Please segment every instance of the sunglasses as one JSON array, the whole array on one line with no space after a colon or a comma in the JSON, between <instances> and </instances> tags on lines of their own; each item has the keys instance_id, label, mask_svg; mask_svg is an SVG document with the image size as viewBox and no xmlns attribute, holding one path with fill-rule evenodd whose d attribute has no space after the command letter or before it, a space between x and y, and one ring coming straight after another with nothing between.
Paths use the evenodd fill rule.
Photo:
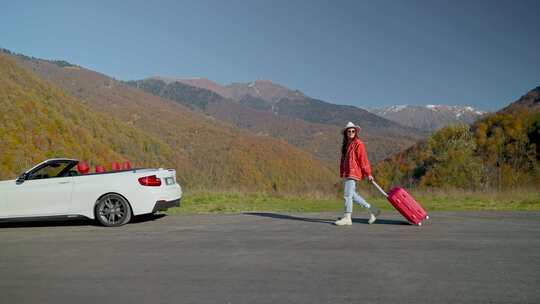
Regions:
<instances>
[{"instance_id":1,"label":"sunglasses","mask_svg":"<svg viewBox=\"0 0 540 304\"><path fill-rule=\"evenodd\" d=\"M347 130L347 133L354 133L352 134L356 133L356 130Z\"/></svg>"}]
</instances>

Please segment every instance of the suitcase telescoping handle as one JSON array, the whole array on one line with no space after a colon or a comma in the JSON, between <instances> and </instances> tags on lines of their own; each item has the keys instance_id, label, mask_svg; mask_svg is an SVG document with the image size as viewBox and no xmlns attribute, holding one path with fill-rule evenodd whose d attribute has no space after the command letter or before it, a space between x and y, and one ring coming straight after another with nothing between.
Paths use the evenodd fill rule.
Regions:
<instances>
[{"instance_id":1,"label":"suitcase telescoping handle","mask_svg":"<svg viewBox=\"0 0 540 304\"><path fill-rule=\"evenodd\" d=\"M371 181L376 188L386 197L388 197L388 194L374 181L376 180L373 180Z\"/></svg>"}]
</instances>

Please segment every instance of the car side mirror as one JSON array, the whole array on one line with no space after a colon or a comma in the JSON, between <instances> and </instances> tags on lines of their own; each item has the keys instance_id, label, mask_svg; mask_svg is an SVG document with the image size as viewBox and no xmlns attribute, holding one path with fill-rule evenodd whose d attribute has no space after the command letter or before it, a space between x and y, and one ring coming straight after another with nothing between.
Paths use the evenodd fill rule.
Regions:
<instances>
[{"instance_id":1,"label":"car side mirror","mask_svg":"<svg viewBox=\"0 0 540 304\"><path fill-rule=\"evenodd\" d=\"M17 178L16 183L17 184L22 184L26 179L28 175L26 174L28 173L23 173Z\"/></svg>"}]
</instances>

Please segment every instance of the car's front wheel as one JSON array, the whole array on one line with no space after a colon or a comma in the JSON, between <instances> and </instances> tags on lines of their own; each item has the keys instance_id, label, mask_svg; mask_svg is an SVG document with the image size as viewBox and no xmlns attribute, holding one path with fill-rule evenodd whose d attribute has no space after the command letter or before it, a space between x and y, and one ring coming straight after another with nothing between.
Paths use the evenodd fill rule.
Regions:
<instances>
[{"instance_id":1,"label":"car's front wheel","mask_svg":"<svg viewBox=\"0 0 540 304\"><path fill-rule=\"evenodd\" d=\"M121 226L129 222L131 219L132 214L130 206L128 202L125 198L118 194L111 193L103 196L99 199L96 205L95 210L95 216L99 223L105 226L110 227L114 227Z\"/></svg>"}]
</instances>

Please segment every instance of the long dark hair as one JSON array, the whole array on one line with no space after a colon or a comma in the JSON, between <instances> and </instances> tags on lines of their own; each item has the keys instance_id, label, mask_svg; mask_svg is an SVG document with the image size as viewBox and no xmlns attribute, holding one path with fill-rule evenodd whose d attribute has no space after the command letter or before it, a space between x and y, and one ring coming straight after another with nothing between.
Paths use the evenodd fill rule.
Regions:
<instances>
[{"instance_id":1,"label":"long dark hair","mask_svg":"<svg viewBox=\"0 0 540 304\"><path fill-rule=\"evenodd\" d=\"M344 130L343 129L342 136L343 134L342 148L341 150L342 156L346 154L349 142L347 134L347 130L350 129L355 129L356 133L355 134L355 138L359 139L359 128L356 128L352 127Z\"/></svg>"}]
</instances>

